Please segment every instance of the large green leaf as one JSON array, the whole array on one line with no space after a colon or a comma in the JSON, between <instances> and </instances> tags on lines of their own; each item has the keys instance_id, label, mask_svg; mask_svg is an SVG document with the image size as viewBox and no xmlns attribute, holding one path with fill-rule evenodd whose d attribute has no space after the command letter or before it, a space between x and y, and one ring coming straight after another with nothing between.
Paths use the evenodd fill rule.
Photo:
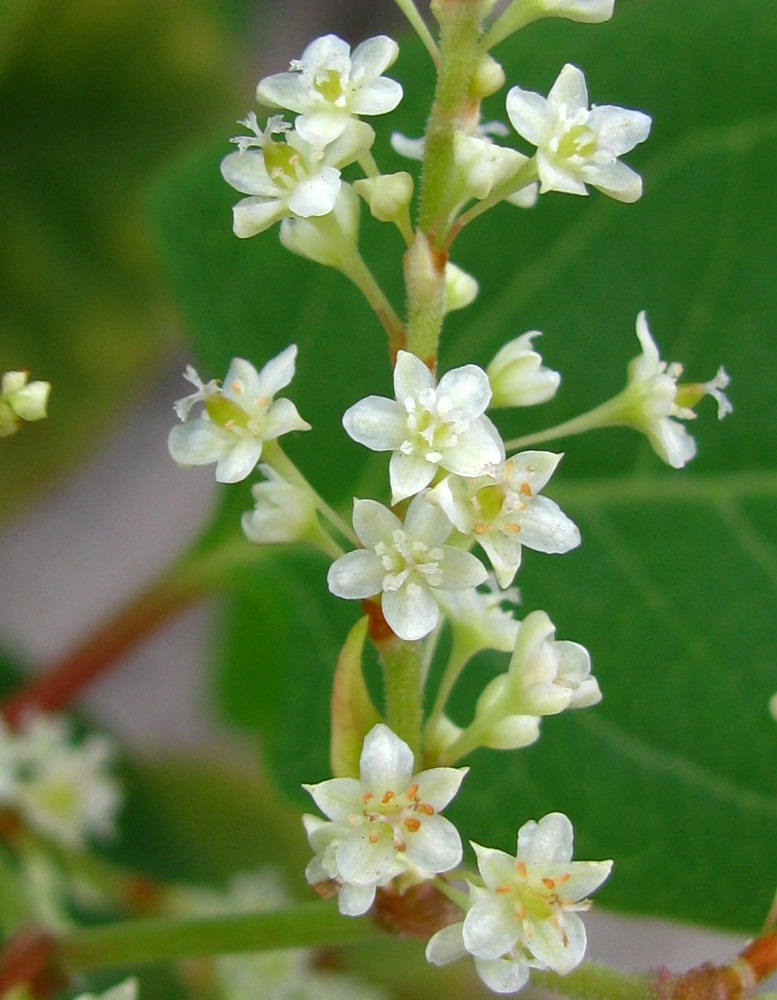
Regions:
<instances>
[{"instance_id":1,"label":"large green leaf","mask_svg":"<svg viewBox=\"0 0 777 1000\"><path fill-rule=\"evenodd\" d=\"M509 436L565 419L622 388L626 363L637 351L634 317L644 307L665 357L684 360L691 378L709 378L722 361L734 377L735 416L719 426L709 405L697 429L701 455L685 472L672 474L630 431L607 431L594 439L564 442L566 457L550 491L582 525L583 548L561 559L528 553L519 579L526 609L545 608L564 636L589 645L605 695L602 706L544 722L540 744L520 754L480 753L453 812L472 839L509 849L518 823L552 809L566 809L576 825L580 856L616 858L616 872L600 896L612 906L736 927L758 927L777 882L777 730L765 707L777 684L777 626L769 610L777 585L777 477L771 372L777 363L777 347L766 326L777 309L772 245L777 219L772 173L777 151L777 94L773 71L777 8L773 3L654 0L622 6L611 23L596 28L550 21L532 26L500 50L511 82L546 91L565 60L586 67L593 102L645 108L655 117L654 136L628 159L645 177L645 196L636 206L622 206L595 194L586 199L547 195L531 213L504 206L464 233L453 257L482 281L480 302L451 318L442 366L488 360L500 343L530 328L544 329L543 351L565 379L558 401L536 412L507 414L499 421ZM160 190L158 213L169 264L206 378L223 374L233 353L261 362L294 340L300 345L299 372L291 393L315 428L288 448L328 498L385 494L385 457L367 455L346 439L338 423L343 410L362 395L388 390L389 374L378 325L343 278L282 254L272 232L242 243L229 233L229 206L237 199L216 176L221 149L181 165ZM238 580L219 691L228 715L263 732L276 777L302 803L299 782L327 776L326 720L336 649L360 609L343 610L324 590L324 566L273 561L260 573ZM390 126L417 136L423 125L421 95L430 76L424 55L408 44L395 74L414 83L396 118L382 130L375 152L386 170L399 164L380 144ZM398 240L366 219L363 249L396 304L401 305ZM479 689L497 665L485 663L462 679L454 708L464 722Z\"/></svg>"}]
</instances>

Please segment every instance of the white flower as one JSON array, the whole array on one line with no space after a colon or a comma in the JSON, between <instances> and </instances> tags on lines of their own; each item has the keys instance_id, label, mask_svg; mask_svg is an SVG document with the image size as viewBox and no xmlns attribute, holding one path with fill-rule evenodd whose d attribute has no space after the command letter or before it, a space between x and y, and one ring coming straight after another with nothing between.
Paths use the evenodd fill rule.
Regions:
<instances>
[{"instance_id":1,"label":"white flower","mask_svg":"<svg viewBox=\"0 0 777 1000\"><path fill-rule=\"evenodd\" d=\"M92 733L76 744L73 740L71 723L64 717L34 715L23 720L17 733L0 724L0 803L16 811L22 820L42 835L68 847L81 847L89 837L104 839L115 834L115 817L121 803L118 783L108 771L116 755L115 743L105 736Z\"/></svg>"},{"instance_id":2,"label":"white flower","mask_svg":"<svg viewBox=\"0 0 777 1000\"><path fill-rule=\"evenodd\" d=\"M646 315L643 310L637 317L636 332L643 352L629 363L627 388L605 407L612 414L610 422L630 426L645 433L658 456L675 468L681 468L696 455L696 442L677 418L684 420L694 419L696 415L691 408L705 395L713 396L718 406L718 418L723 419L733 408L723 392L730 380L724 369L720 368L715 378L707 383L677 385L684 366L676 362L668 364L662 360L647 323Z\"/></svg>"},{"instance_id":3,"label":"white flower","mask_svg":"<svg viewBox=\"0 0 777 1000\"><path fill-rule=\"evenodd\" d=\"M372 905L377 887L383 886L402 873L412 870L420 877L428 877L454 868L462 858L461 840L455 827L439 813L455 795L468 768L436 768L413 774L414 760L411 749L384 724L377 724L365 737L360 760L360 778L335 778L313 785L304 785L318 807L333 822L327 822L308 814L304 820L311 845L316 854L307 867L306 878L311 885L334 879L340 884L339 901L340 912L351 917L365 913Z\"/></svg>"},{"instance_id":4,"label":"white flower","mask_svg":"<svg viewBox=\"0 0 777 1000\"><path fill-rule=\"evenodd\" d=\"M487 727L478 740L479 744L494 749L515 749L532 744L539 736L539 717L557 714L568 708L583 708L598 703L602 697L597 681L590 674L590 657L584 646L574 642L555 639L555 627L545 612L535 611L528 615L517 630L517 640L507 672L496 677L485 687L477 702L473 730Z\"/></svg>"},{"instance_id":5,"label":"white flower","mask_svg":"<svg viewBox=\"0 0 777 1000\"><path fill-rule=\"evenodd\" d=\"M168 439L168 448L173 459L179 464L196 466L216 463L216 481L227 483L239 482L250 474L260 459L264 441L275 439L291 431L310 429L310 425L300 417L293 403L286 399L274 400L275 394L290 383L295 371L296 345L291 345L257 372L249 362L239 358L233 358L222 389L214 380L204 385L190 365L184 376L197 387L197 392L175 403L176 412L185 423L173 428ZM194 402L202 402L206 409L201 417L188 420L189 411Z\"/></svg>"},{"instance_id":6,"label":"white flower","mask_svg":"<svg viewBox=\"0 0 777 1000\"><path fill-rule=\"evenodd\" d=\"M488 987L498 993L516 992L527 982L530 969L551 970L562 975L569 973L584 957L587 942L584 924L576 912L588 910L590 902L586 897L606 879L613 862L575 862L571 860L573 851L573 831L569 819L561 813L550 813L540 820L527 822L518 830L517 852L515 858L501 851L472 844L485 887L471 886L467 913L463 923L451 925L433 936L427 945L426 958L435 964L444 964L467 953L474 956L478 974Z\"/></svg>"},{"instance_id":7,"label":"white flower","mask_svg":"<svg viewBox=\"0 0 777 1000\"><path fill-rule=\"evenodd\" d=\"M473 554L443 544L453 527L441 508L426 502L425 494L420 494L409 504L404 523L391 511L374 500L355 499L353 521L354 529L364 548L347 553L332 564L327 577L329 589L336 596L347 599L362 599L382 593L382 610L386 621L398 637L410 641L422 638L433 630L440 618L435 592L466 589L483 583L487 575L485 568Z\"/></svg>"},{"instance_id":8,"label":"white flower","mask_svg":"<svg viewBox=\"0 0 777 1000\"><path fill-rule=\"evenodd\" d=\"M9 436L17 430L21 421L35 421L47 417L46 409L51 387L50 382L38 381L28 382L29 373L25 371L8 371L0 378L0 437Z\"/></svg>"},{"instance_id":9,"label":"white flower","mask_svg":"<svg viewBox=\"0 0 777 1000\"><path fill-rule=\"evenodd\" d=\"M395 400L370 395L347 410L342 422L350 437L374 451L393 451L389 468L393 504L417 493L430 483L438 467L463 476L478 476L504 458L504 447L497 430L484 414L492 396L486 373L475 365L469 365L446 372L438 386L425 364L412 354L399 350L394 373Z\"/></svg>"},{"instance_id":10,"label":"white flower","mask_svg":"<svg viewBox=\"0 0 777 1000\"><path fill-rule=\"evenodd\" d=\"M463 534L473 535L488 556L500 586L506 587L511 584L521 563L523 546L545 553L562 554L580 544L579 530L553 501L539 494L551 477L562 456L547 452L526 451L509 458L491 474L469 479L450 475L430 492L429 500L439 504L456 528Z\"/></svg>"},{"instance_id":11,"label":"white flower","mask_svg":"<svg viewBox=\"0 0 777 1000\"><path fill-rule=\"evenodd\" d=\"M319 218L332 212L342 184L340 170L354 161L373 144L375 134L369 125L352 120L338 138L321 151L294 130L284 132L285 143L276 141L269 136L245 140L240 150L225 157L221 164L221 172L228 184L247 196L233 208L233 230L238 237L247 238L262 232L278 221L287 217ZM261 145L258 151L247 147L252 144Z\"/></svg>"},{"instance_id":12,"label":"white flower","mask_svg":"<svg viewBox=\"0 0 777 1000\"><path fill-rule=\"evenodd\" d=\"M541 95L515 87L509 91L506 101L507 115L517 132L537 148L536 158L541 192L556 191L585 195L587 183L620 202L635 202L642 194L642 182L640 176L616 158L649 137L651 118L642 112L610 106L588 107L588 96L584 74L576 67L568 64L563 67L546 100Z\"/></svg>"},{"instance_id":13,"label":"white flower","mask_svg":"<svg viewBox=\"0 0 777 1000\"><path fill-rule=\"evenodd\" d=\"M559 386L561 377L559 373L543 365L541 355L532 348L532 340L542 334L538 331L529 331L506 344L497 353L486 369L492 391L491 408L538 405L552 399Z\"/></svg>"},{"instance_id":14,"label":"white flower","mask_svg":"<svg viewBox=\"0 0 777 1000\"><path fill-rule=\"evenodd\" d=\"M289 72L274 75L261 80L257 89L257 100L265 105L287 109L298 114L295 127L300 136L310 143L325 146L340 137L353 116L383 114L395 110L403 95L400 83L380 75L396 60L399 50L397 44L391 38L382 35L371 38L357 46L351 55L350 45L332 34L315 39L304 51L300 60L292 61Z\"/></svg>"},{"instance_id":15,"label":"white flower","mask_svg":"<svg viewBox=\"0 0 777 1000\"><path fill-rule=\"evenodd\" d=\"M317 524L316 508L310 493L289 483L271 467L263 464L258 469L265 477L265 481L252 485L255 506L253 511L244 513L241 520L243 530L249 540L258 544L281 544L297 541L314 534Z\"/></svg>"},{"instance_id":16,"label":"white flower","mask_svg":"<svg viewBox=\"0 0 777 1000\"><path fill-rule=\"evenodd\" d=\"M485 581L487 590L468 589L455 592L440 592L437 597L439 604L450 624L456 641L461 646L472 651L472 655L481 650L490 649L503 652L513 652L519 628L512 610L505 610L503 606L506 602L517 604L520 598L517 589L502 591L497 588L496 582L492 576Z\"/></svg>"}]
</instances>

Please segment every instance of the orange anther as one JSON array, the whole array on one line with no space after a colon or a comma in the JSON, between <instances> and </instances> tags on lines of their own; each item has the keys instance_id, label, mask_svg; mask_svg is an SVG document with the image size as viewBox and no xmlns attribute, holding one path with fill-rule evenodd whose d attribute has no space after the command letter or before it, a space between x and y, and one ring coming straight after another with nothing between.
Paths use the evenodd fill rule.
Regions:
<instances>
[{"instance_id":1,"label":"orange anther","mask_svg":"<svg viewBox=\"0 0 777 1000\"><path fill-rule=\"evenodd\" d=\"M419 787L417 783L416 783L409 787L406 793L407 798L411 799L415 797L418 793Z\"/></svg>"},{"instance_id":2,"label":"orange anther","mask_svg":"<svg viewBox=\"0 0 777 1000\"><path fill-rule=\"evenodd\" d=\"M521 530L521 526L515 523L511 523L503 526L501 530L506 534L513 535L519 534Z\"/></svg>"},{"instance_id":3,"label":"orange anther","mask_svg":"<svg viewBox=\"0 0 777 1000\"><path fill-rule=\"evenodd\" d=\"M524 495L529 497L533 496L531 488L527 482L523 482L519 488L519 492Z\"/></svg>"},{"instance_id":4,"label":"orange anther","mask_svg":"<svg viewBox=\"0 0 777 1000\"><path fill-rule=\"evenodd\" d=\"M496 888L495 893L498 894L507 894L511 892L513 888L510 883L506 883Z\"/></svg>"},{"instance_id":5,"label":"orange anther","mask_svg":"<svg viewBox=\"0 0 777 1000\"><path fill-rule=\"evenodd\" d=\"M419 811L428 816L431 816L435 814L435 809L430 804L426 803L421 803L418 807L418 811Z\"/></svg>"},{"instance_id":6,"label":"orange anther","mask_svg":"<svg viewBox=\"0 0 777 1000\"><path fill-rule=\"evenodd\" d=\"M417 832L420 828L421 824L420 820L412 817L407 817L403 822L403 824L408 831L412 833Z\"/></svg>"},{"instance_id":7,"label":"orange anther","mask_svg":"<svg viewBox=\"0 0 777 1000\"><path fill-rule=\"evenodd\" d=\"M488 534L489 530L489 525L486 523L479 523L474 526L473 531L473 535L480 536Z\"/></svg>"},{"instance_id":8,"label":"orange anther","mask_svg":"<svg viewBox=\"0 0 777 1000\"><path fill-rule=\"evenodd\" d=\"M395 798L396 794L395 791L387 790L383 796L381 801L384 805L388 804L391 800Z\"/></svg>"},{"instance_id":9,"label":"orange anther","mask_svg":"<svg viewBox=\"0 0 777 1000\"><path fill-rule=\"evenodd\" d=\"M361 801L366 804L368 802L373 798L373 793L369 792L367 792L361 796Z\"/></svg>"},{"instance_id":10,"label":"orange anther","mask_svg":"<svg viewBox=\"0 0 777 1000\"><path fill-rule=\"evenodd\" d=\"M550 890L555 889L556 885L556 881L551 878L547 877L542 879L543 884Z\"/></svg>"},{"instance_id":11,"label":"orange anther","mask_svg":"<svg viewBox=\"0 0 777 1000\"><path fill-rule=\"evenodd\" d=\"M374 844L378 842L380 838L379 831L372 831L369 836L369 843Z\"/></svg>"},{"instance_id":12,"label":"orange anther","mask_svg":"<svg viewBox=\"0 0 777 1000\"><path fill-rule=\"evenodd\" d=\"M525 863L521 861L516 861L516 871L520 878L525 879L527 875L527 869Z\"/></svg>"}]
</instances>

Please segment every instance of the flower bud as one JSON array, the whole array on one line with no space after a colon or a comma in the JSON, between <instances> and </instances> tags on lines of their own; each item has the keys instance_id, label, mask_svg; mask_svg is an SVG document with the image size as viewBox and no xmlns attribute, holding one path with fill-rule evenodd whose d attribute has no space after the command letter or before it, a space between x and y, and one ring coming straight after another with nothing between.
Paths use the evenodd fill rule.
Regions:
<instances>
[{"instance_id":1,"label":"flower bud","mask_svg":"<svg viewBox=\"0 0 777 1000\"><path fill-rule=\"evenodd\" d=\"M408 208L413 192L413 180L410 174L404 171L393 174L380 175L373 178L364 178L354 182L354 188L367 204L373 217L382 222L394 222Z\"/></svg>"},{"instance_id":2,"label":"flower bud","mask_svg":"<svg viewBox=\"0 0 777 1000\"><path fill-rule=\"evenodd\" d=\"M532 349L532 340L542 334L538 331L530 331L516 338L501 348L487 368L487 372L492 390L491 408L529 406L545 402L554 397L560 383L560 373L543 366L541 355Z\"/></svg>"},{"instance_id":3,"label":"flower bud","mask_svg":"<svg viewBox=\"0 0 777 1000\"><path fill-rule=\"evenodd\" d=\"M448 262L445 268L446 313L464 308L473 302L479 292L479 285L475 278L465 272L455 264Z\"/></svg>"},{"instance_id":4,"label":"flower bud","mask_svg":"<svg viewBox=\"0 0 777 1000\"><path fill-rule=\"evenodd\" d=\"M473 99L478 100L491 96L495 93L504 85L506 78L503 68L490 54L484 53L481 57L475 69L470 89L470 94Z\"/></svg>"}]
</instances>

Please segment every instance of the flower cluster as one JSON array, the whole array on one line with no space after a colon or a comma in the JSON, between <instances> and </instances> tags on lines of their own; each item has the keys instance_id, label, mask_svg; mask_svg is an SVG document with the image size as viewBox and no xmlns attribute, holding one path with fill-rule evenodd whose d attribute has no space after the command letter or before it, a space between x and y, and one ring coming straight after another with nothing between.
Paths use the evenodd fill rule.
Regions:
<instances>
[{"instance_id":1,"label":"flower cluster","mask_svg":"<svg viewBox=\"0 0 777 1000\"><path fill-rule=\"evenodd\" d=\"M119 787L109 769L117 753L113 741L104 735L91 734L78 741L74 740L71 722L64 717L33 715L23 721L18 731L13 731L0 720L0 809L12 809L26 825L43 836L69 848L79 848L90 838L105 839L115 834L115 817L121 803Z\"/></svg>"}]
</instances>

